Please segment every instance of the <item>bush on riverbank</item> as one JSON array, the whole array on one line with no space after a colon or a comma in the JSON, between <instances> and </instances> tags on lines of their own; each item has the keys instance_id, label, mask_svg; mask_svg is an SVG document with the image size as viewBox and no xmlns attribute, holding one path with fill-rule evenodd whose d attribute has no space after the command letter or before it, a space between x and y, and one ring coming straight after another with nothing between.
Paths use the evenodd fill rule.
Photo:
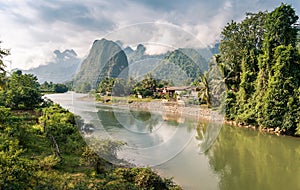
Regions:
<instances>
[{"instance_id":1,"label":"bush on riverbank","mask_svg":"<svg viewBox=\"0 0 300 190\"><path fill-rule=\"evenodd\" d=\"M170 180L162 178L148 168L146 173L140 172L134 173L135 170L144 171L144 169L132 168L121 168L102 159L100 163L103 171L96 173L94 167L90 166L88 162L79 162L83 159L84 151L88 148L80 134L73 114L57 105L52 105L33 115L29 112L24 112L16 114L9 109L4 107L0 107L0 118L1 122L0 133L1 146L0 147L0 189L77 189L81 188L88 189L145 189L156 187L158 179L168 190L176 186ZM120 170L125 170L132 173L132 175L137 177L142 181L131 181L121 175ZM149 175L157 180L149 181L145 181L146 184L140 184L144 179L148 179ZM100 150L110 152L111 150L104 147L105 148ZM94 153L90 150L94 157L98 157L98 154ZM85 155L87 159L92 157ZM117 156L113 152L112 156Z\"/></svg>"},{"instance_id":2,"label":"bush on riverbank","mask_svg":"<svg viewBox=\"0 0 300 190\"><path fill-rule=\"evenodd\" d=\"M10 190L11 189L125 189L148 189L156 186L151 181L147 183L149 186L142 186L138 183L126 180L123 176L115 172L119 167L98 156L93 149L89 151L90 155L84 154L89 147L86 144L79 131L84 123L81 119L62 107L47 100L43 100L36 77L29 75L23 75L19 72L14 72L10 78L2 73L3 69L0 61L0 149L0 189ZM104 168L99 172L87 162L80 163L84 155L87 159L91 155L98 160L101 159L99 168ZM118 143L116 141L106 145L104 140L104 144L98 144L102 154L105 151L105 155L116 156L116 149L112 149L109 145ZM152 176L166 183L166 189L170 189L175 186L167 180L162 178L155 173L151 173ZM142 179L147 177L147 173L138 175ZM128 172L136 168L127 168ZM0 57L3 53L0 48Z\"/></svg>"}]
</instances>

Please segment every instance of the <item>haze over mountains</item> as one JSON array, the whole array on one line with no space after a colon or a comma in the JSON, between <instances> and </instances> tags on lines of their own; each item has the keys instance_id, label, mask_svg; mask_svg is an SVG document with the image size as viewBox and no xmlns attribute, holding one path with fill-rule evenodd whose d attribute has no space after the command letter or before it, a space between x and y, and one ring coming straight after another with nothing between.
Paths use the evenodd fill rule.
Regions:
<instances>
[{"instance_id":1,"label":"haze over mountains","mask_svg":"<svg viewBox=\"0 0 300 190\"><path fill-rule=\"evenodd\" d=\"M76 52L72 49L68 49L62 52L58 50L56 50L53 52L55 56L54 60L44 65L39 66L39 67L27 70L23 70L24 73L29 73L33 74L37 76L40 83L42 83L46 81L50 82L59 83L65 82L71 80L72 76L76 73L79 68L81 60L77 56Z\"/></svg>"},{"instance_id":2,"label":"haze over mountains","mask_svg":"<svg viewBox=\"0 0 300 190\"><path fill-rule=\"evenodd\" d=\"M58 50L54 50L55 60L45 65L32 69L24 71L26 73L31 73L37 76L41 84L45 81L57 83L72 81L75 86L81 85L84 83L89 83L93 89L100 81L106 78L125 78L129 77L138 79L151 72L155 77L169 81L172 80L176 84L185 80L189 81L195 78L198 74L208 70L209 61L214 53L218 53L218 44L210 50L206 49L202 49L180 48L163 54L153 55L146 54L146 47L142 44L137 45L135 50L129 46L121 48L119 43L104 39L99 40L95 40L91 48L87 57L81 62L74 50L66 50L62 52Z\"/></svg>"}]
</instances>

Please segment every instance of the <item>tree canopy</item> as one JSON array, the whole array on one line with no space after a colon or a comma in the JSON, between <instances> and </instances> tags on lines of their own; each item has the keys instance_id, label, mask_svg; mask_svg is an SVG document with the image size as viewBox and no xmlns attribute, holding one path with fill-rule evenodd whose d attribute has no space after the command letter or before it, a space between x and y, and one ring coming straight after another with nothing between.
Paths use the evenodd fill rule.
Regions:
<instances>
[{"instance_id":1,"label":"tree canopy","mask_svg":"<svg viewBox=\"0 0 300 190\"><path fill-rule=\"evenodd\" d=\"M7 85L7 89L3 92L1 94L4 105L13 109L31 109L37 106L42 103L42 95L39 89L39 83L37 82L37 78L31 74L24 74L23 75L21 71L14 71L8 79Z\"/></svg>"},{"instance_id":2,"label":"tree canopy","mask_svg":"<svg viewBox=\"0 0 300 190\"><path fill-rule=\"evenodd\" d=\"M220 58L218 63L224 74L225 78L225 82L228 89L225 104L227 108L226 115L228 119L233 119L243 123L267 127L279 128L292 134L300 132L299 92L300 86L299 80L300 76L299 49L297 51L297 39L298 41L297 30L294 25L298 19L294 9L290 5L282 4L271 12L248 13L246 18L239 23L233 21L226 26L222 32L222 39L220 45Z\"/></svg>"}]
</instances>

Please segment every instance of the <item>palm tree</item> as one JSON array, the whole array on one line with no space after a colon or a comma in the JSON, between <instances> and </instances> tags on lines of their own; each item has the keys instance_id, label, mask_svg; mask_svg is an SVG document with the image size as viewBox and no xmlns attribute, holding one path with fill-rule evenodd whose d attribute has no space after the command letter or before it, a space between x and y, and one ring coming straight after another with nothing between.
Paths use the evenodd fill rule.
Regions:
<instances>
[{"instance_id":1,"label":"palm tree","mask_svg":"<svg viewBox=\"0 0 300 190\"><path fill-rule=\"evenodd\" d=\"M207 72L201 75L200 76L200 85L201 83L200 87L201 85L200 92L200 97L202 97L202 101L204 98L206 101L207 106L210 107L211 107L211 96L210 91L211 91L209 83L209 73Z\"/></svg>"},{"instance_id":2,"label":"palm tree","mask_svg":"<svg viewBox=\"0 0 300 190\"><path fill-rule=\"evenodd\" d=\"M199 91L198 96L201 101L205 100L208 107L211 107L211 96L210 92L209 77L209 73L207 72L203 73L205 74L200 74L198 80L193 82L192 85L199 89Z\"/></svg>"}]
</instances>

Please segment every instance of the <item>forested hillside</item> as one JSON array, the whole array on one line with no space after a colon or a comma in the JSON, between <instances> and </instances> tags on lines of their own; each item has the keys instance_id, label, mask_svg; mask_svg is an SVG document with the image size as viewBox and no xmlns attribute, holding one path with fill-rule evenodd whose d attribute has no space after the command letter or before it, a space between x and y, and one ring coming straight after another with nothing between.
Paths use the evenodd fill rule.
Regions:
<instances>
[{"instance_id":1,"label":"forested hillside","mask_svg":"<svg viewBox=\"0 0 300 190\"><path fill-rule=\"evenodd\" d=\"M300 83L299 36L297 33L296 23L299 17L295 13L295 11L290 5L282 4L271 12L248 13L245 19L240 22L233 21L227 24L221 33L220 56L218 60L219 65L223 72L225 82L227 87L226 108L226 117L231 120L235 120L242 124L252 124L258 126L275 128L289 134L300 134Z\"/></svg>"}]
</instances>

